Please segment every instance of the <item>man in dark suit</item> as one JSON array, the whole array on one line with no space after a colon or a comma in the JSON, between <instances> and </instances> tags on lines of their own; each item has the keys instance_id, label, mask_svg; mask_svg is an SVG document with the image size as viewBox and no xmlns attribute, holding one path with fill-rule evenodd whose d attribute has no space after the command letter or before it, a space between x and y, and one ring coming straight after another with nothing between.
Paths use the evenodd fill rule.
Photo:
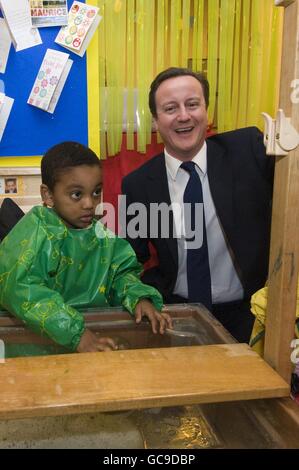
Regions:
<instances>
[{"instance_id":1,"label":"man in dark suit","mask_svg":"<svg viewBox=\"0 0 299 470\"><path fill-rule=\"evenodd\" d=\"M133 247L141 264L150 258L149 241L156 248L159 265L144 272L142 281L158 288L166 303L173 303L193 301L195 295L190 296L191 282L196 282L197 271L190 272L190 259L194 260L198 253L194 250L191 258L184 237L178 237L180 221L175 212L170 214L170 236L163 238L161 227L165 221L161 220L158 236L153 236L151 210L154 204L166 203L183 205L191 175L181 163L191 161L202 192L205 226L204 231L207 242L206 251L208 262L206 277L211 298L211 306L206 300L202 301L239 342L248 342L254 319L250 311L250 297L255 291L263 286L266 280L268 267L273 169L273 159L266 156L262 133L256 128L247 128L212 136L206 139L209 84L203 75L179 68L171 68L160 73L152 83L149 96L149 104L156 128L161 134L165 147L164 151L124 178L122 188L123 193L126 197L126 209L133 203L141 203L146 207L147 217L142 236L133 239L128 229L127 238ZM207 282L198 280L198 292ZM127 215L127 229L134 217Z\"/></svg>"}]
</instances>

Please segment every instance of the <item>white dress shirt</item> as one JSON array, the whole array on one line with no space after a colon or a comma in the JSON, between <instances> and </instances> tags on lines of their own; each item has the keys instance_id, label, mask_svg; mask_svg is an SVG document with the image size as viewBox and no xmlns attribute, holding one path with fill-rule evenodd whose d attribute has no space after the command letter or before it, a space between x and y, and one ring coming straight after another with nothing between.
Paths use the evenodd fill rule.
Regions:
<instances>
[{"instance_id":1,"label":"white dress shirt","mask_svg":"<svg viewBox=\"0 0 299 470\"><path fill-rule=\"evenodd\" d=\"M215 208L210 189L207 171L207 147L206 142L196 156L192 160L196 165L196 170L201 180L202 186L204 207L211 278L211 282L212 300L213 304L233 301L242 299L244 292L232 260ZM183 162L173 157L164 149L168 182L171 201L173 205L183 207L183 197L186 186L189 179L189 174L179 166ZM188 299L187 272L187 256L186 243L183 237L177 239L178 247L178 273L174 293ZM177 234L183 233L182 231L184 222L180 212L174 210L174 219L175 229Z\"/></svg>"}]
</instances>

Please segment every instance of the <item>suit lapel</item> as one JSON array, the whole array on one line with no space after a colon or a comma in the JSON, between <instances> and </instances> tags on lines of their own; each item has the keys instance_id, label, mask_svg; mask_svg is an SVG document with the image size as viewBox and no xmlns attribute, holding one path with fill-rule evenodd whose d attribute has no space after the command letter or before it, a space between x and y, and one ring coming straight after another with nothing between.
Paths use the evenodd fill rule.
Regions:
<instances>
[{"instance_id":1,"label":"suit lapel","mask_svg":"<svg viewBox=\"0 0 299 470\"><path fill-rule=\"evenodd\" d=\"M215 207L226 235L230 235L234 232L233 229L234 222L233 213L233 202L232 197L234 180L233 182L232 165L229 156L220 145L209 139L207 139L207 160L208 176L210 188Z\"/></svg>"},{"instance_id":2,"label":"suit lapel","mask_svg":"<svg viewBox=\"0 0 299 470\"><path fill-rule=\"evenodd\" d=\"M165 158L164 153L161 153L153 162L150 174L148 174L147 185L147 199L150 203L153 202L159 204L163 202L170 206L171 202L166 169ZM159 243L166 244L177 267L178 261L178 257L177 244L176 239L172 237L173 218L170 213L170 238L159 239Z\"/></svg>"}]
</instances>

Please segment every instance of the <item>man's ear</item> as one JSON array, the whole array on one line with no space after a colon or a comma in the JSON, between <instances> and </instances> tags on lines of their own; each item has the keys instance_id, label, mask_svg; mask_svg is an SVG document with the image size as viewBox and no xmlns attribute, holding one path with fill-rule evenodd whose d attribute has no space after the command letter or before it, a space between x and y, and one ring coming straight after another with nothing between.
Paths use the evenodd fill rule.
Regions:
<instances>
[{"instance_id":1,"label":"man's ear","mask_svg":"<svg viewBox=\"0 0 299 470\"><path fill-rule=\"evenodd\" d=\"M153 123L155 131L158 132L159 129L158 128L157 120L154 116L153 118Z\"/></svg>"},{"instance_id":2,"label":"man's ear","mask_svg":"<svg viewBox=\"0 0 299 470\"><path fill-rule=\"evenodd\" d=\"M41 184L40 188L40 192L43 203L44 206L53 207L54 205L53 197L52 193L46 184Z\"/></svg>"}]
</instances>

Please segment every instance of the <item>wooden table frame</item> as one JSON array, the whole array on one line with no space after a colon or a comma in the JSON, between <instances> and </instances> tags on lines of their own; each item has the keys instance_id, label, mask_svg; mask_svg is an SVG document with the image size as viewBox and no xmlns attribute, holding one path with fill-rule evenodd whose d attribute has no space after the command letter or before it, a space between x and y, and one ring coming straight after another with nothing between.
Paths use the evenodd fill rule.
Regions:
<instances>
[{"instance_id":1,"label":"wooden table frame","mask_svg":"<svg viewBox=\"0 0 299 470\"><path fill-rule=\"evenodd\" d=\"M264 356L265 360L289 383L291 372L291 342L294 337L294 327L296 307L299 257L299 146L285 157L268 157L276 158L272 220L271 243L269 270L269 291ZM280 99L279 108L283 109L286 116L291 118L291 123L295 129L299 130L299 103L292 103L291 96L292 91L291 84L294 79L299 78L299 51L298 47L299 35L299 5L298 0L291 2L287 0L280 3L285 6L280 91Z\"/></svg>"},{"instance_id":2,"label":"wooden table frame","mask_svg":"<svg viewBox=\"0 0 299 470\"><path fill-rule=\"evenodd\" d=\"M265 360L276 370L278 374L246 345L238 344L190 347L186 348L156 349L75 355L9 359L0 365L0 417L4 419L72 413L84 413L88 411L107 411L143 407L180 405L231 400L237 400L287 396L289 392L290 366L290 343L293 338L298 273L299 217L298 205L299 195L299 148L284 157L276 157L269 287L269 306L267 316L265 348ZM299 34L299 9L298 0L285 2L284 35L280 98L280 105L297 129L299 124L298 105L291 103L290 96L291 92L290 85L293 79L299 76L299 51L297 45Z\"/></svg>"}]
</instances>

